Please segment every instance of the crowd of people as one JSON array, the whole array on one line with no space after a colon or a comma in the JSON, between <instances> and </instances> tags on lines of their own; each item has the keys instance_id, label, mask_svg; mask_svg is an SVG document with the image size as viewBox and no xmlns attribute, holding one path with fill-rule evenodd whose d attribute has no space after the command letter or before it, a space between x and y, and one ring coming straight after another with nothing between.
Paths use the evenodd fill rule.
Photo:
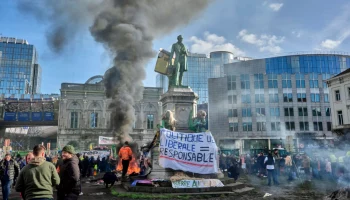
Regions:
<instances>
[{"instance_id":1,"label":"crowd of people","mask_svg":"<svg viewBox=\"0 0 350 200\"><path fill-rule=\"evenodd\" d=\"M22 198L28 200L44 200L53 199L53 187L57 188L57 200L76 200L79 196L83 194L81 190L81 182L82 178L88 178L93 177L100 173L105 173L103 179L107 188L109 184L113 185L117 178L114 172L117 168L118 160L108 156L95 158L95 156L76 153L73 146L68 145L63 148L60 155L54 156L49 156L45 154L46 150L45 146L41 145L36 145L33 149L33 151L28 153L24 158L18 155L14 158L8 152L0 162L0 177L2 189L3 199L7 200L9 196L12 186L16 191L21 193ZM121 159L122 167L122 178L126 178L127 172L133 153L127 141L118 153L118 157ZM146 158L141 156L140 161L140 166L143 166L145 162L150 164Z\"/></svg>"},{"instance_id":2,"label":"crowd of people","mask_svg":"<svg viewBox=\"0 0 350 200\"><path fill-rule=\"evenodd\" d=\"M227 176L237 180L241 171L247 174L256 175L262 178L267 178L267 183L270 187L273 181L274 186L280 184L279 180L281 175L289 181L292 181L300 178L307 181L311 181L312 179L336 181L339 187L350 187L350 151L341 154L337 156L332 153L324 153L328 155L317 156L313 154L293 154L280 155L277 148L266 155L262 152L252 156L248 154L243 154L239 156L231 155L220 155L220 168L223 172L227 172ZM235 177L232 176L233 173Z\"/></svg>"},{"instance_id":3,"label":"crowd of people","mask_svg":"<svg viewBox=\"0 0 350 200\"><path fill-rule=\"evenodd\" d=\"M5 156L4 159L0 161L0 177L2 189L3 199L8 200L12 185L16 191L20 193L23 199L28 200L36 200L34 199L46 200L53 199L53 187L57 188L57 200L76 200L81 192L80 181L80 175L79 159L75 152L74 147L69 145L65 146L62 150L61 161L56 163L58 168L45 156L46 148L42 145L36 145L33 149L33 151L28 153L23 160L19 155L15 160L8 152Z\"/></svg>"}]
</instances>

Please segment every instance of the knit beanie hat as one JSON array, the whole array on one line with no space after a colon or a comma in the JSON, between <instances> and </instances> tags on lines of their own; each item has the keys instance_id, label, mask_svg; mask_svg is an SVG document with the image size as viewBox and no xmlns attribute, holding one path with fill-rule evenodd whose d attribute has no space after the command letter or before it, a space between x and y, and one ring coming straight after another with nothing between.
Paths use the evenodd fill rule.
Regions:
<instances>
[{"instance_id":1,"label":"knit beanie hat","mask_svg":"<svg viewBox=\"0 0 350 200\"><path fill-rule=\"evenodd\" d=\"M65 145L67 146L63 146L65 147L61 150L67 152L71 154L75 154L75 151L73 146L71 145Z\"/></svg>"}]
</instances>

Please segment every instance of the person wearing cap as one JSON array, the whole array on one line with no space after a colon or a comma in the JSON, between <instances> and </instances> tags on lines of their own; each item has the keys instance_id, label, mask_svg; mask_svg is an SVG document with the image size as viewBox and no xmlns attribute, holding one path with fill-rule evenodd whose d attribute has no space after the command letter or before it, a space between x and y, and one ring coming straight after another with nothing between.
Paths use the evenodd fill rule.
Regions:
<instances>
[{"instance_id":1,"label":"person wearing cap","mask_svg":"<svg viewBox=\"0 0 350 200\"><path fill-rule=\"evenodd\" d=\"M132 151L129 145L128 141L127 140L124 144L124 145L119 151L118 155L119 157L122 161L122 168L123 166L122 173L122 178L125 178L125 176L127 172L129 165L130 160L131 162L132 156Z\"/></svg>"},{"instance_id":2,"label":"person wearing cap","mask_svg":"<svg viewBox=\"0 0 350 200\"><path fill-rule=\"evenodd\" d=\"M63 163L60 167L60 171L59 174L61 181L61 182L57 189L57 194L58 200L77 200L79 196L80 190L80 186L79 182L80 176L79 164L79 160L75 153L74 147L70 145L66 145L62 150L62 155Z\"/></svg>"},{"instance_id":3,"label":"person wearing cap","mask_svg":"<svg viewBox=\"0 0 350 200\"><path fill-rule=\"evenodd\" d=\"M46 161L45 156L45 147L40 144L33 147L33 153L28 153L27 157L28 159L28 163L20 172L15 188L17 192L21 192L23 198L27 200L36 199L53 199L53 189L52 187L57 185L60 183L60 179L56 171L55 166L51 163ZM34 156L30 160L28 158Z\"/></svg>"},{"instance_id":4,"label":"person wearing cap","mask_svg":"<svg viewBox=\"0 0 350 200\"><path fill-rule=\"evenodd\" d=\"M19 173L19 166L15 160L11 158L11 154L7 153L5 156L5 157L0 163L0 175L2 191L3 196L3 200L8 200L8 199L10 192L10 188L14 181L16 180Z\"/></svg>"}]
</instances>

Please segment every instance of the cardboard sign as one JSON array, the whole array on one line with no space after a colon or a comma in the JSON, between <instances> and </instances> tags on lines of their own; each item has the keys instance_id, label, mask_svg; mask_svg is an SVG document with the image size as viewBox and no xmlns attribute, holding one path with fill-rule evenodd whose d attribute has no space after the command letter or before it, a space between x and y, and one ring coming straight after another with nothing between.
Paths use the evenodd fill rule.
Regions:
<instances>
[{"instance_id":1,"label":"cardboard sign","mask_svg":"<svg viewBox=\"0 0 350 200\"><path fill-rule=\"evenodd\" d=\"M201 180L186 180L172 181L172 187L175 188L200 188L217 187L222 187L224 186L222 182L220 180L216 179L205 179Z\"/></svg>"},{"instance_id":2,"label":"cardboard sign","mask_svg":"<svg viewBox=\"0 0 350 200\"><path fill-rule=\"evenodd\" d=\"M217 153L217 147L214 138L210 132L196 133L187 133L175 132L165 129L160 129L160 140L159 159L159 163L161 167L166 168L170 168L175 170L179 170L201 174L210 174L218 172Z\"/></svg>"}]
</instances>

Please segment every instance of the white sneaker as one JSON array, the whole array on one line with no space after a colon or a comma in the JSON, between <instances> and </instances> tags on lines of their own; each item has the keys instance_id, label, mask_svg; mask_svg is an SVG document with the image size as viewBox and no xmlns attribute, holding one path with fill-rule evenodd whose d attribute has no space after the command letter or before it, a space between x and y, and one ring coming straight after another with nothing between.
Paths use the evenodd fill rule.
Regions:
<instances>
[{"instance_id":1,"label":"white sneaker","mask_svg":"<svg viewBox=\"0 0 350 200\"><path fill-rule=\"evenodd\" d=\"M82 194L84 193L80 192L79 196L84 195Z\"/></svg>"}]
</instances>

